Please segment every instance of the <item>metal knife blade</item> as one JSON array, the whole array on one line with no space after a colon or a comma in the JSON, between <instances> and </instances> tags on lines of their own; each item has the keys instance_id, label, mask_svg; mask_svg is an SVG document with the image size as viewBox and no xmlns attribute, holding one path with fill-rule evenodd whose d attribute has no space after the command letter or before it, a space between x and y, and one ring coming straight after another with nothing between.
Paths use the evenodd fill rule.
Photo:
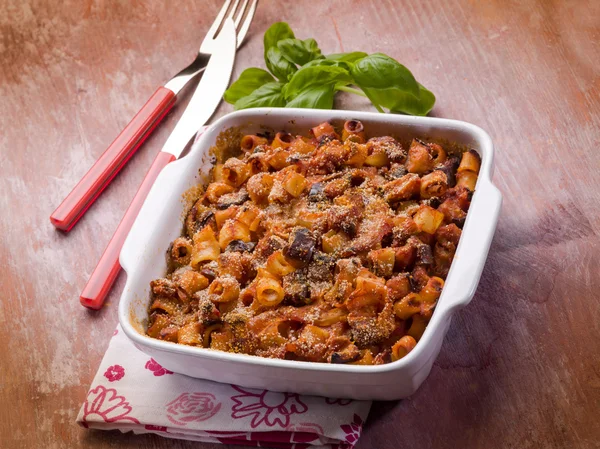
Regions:
<instances>
[{"instance_id":1,"label":"metal knife blade","mask_svg":"<svg viewBox=\"0 0 600 449\"><path fill-rule=\"evenodd\" d=\"M215 41L218 48L212 55L197 87L191 99L179 121L161 151L170 153L179 158L187 145L202 125L208 121L220 103L224 92L229 83L235 59L237 38L233 19L227 19L224 24Z\"/></svg>"}]
</instances>

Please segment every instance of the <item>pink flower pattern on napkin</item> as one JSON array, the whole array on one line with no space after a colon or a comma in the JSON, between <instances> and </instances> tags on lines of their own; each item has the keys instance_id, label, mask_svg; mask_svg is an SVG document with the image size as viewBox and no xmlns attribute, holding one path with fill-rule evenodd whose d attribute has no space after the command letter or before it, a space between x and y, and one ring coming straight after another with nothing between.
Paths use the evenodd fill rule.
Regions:
<instances>
[{"instance_id":1,"label":"pink flower pattern on napkin","mask_svg":"<svg viewBox=\"0 0 600 449\"><path fill-rule=\"evenodd\" d=\"M117 381L124 377L125 373L125 372L124 368L120 365L113 365L108 368L104 374L104 378L105 377L111 382Z\"/></svg>"},{"instance_id":2,"label":"pink flower pattern on napkin","mask_svg":"<svg viewBox=\"0 0 600 449\"><path fill-rule=\"evenodd\" d=\"M211 443L217 442L260 447L276 447L280 449L307 449L314 445L334 449L353 449L361 432L363 419L367 416L369 404L364 402L279 393L221 384L174 374L144 353L139 351L119 328L114 334L104 359L78 415L77 421L82 427L100 429L118 429L123 432L150 433Z\"/></svg>"},{"instance_id":3,"label":"pink flower pattern on napkin","mask_svg":"<svg viewBox=\"0 0 600 449\"><path fill-rule=\"evenodd\" d=\"M283 393L271 392L267 390L247 391L240 387L232 385L232 388L241 393L231 397L235 404L232 409L231 417L235 419L241 419L252 416L251 427L255 428L263 424L269 427L273 427L277 425L284 428L288 426L290 421L290 415L295 414L301 414L306 412L308 408L301 400L299 395L294 393Z\"/></svg>"},{"instance_id":4,"label":"pink flower pattern on napkin","mask_svg":"<svg viewBox=\"0 0 600 449\"><path fill-rule=\"evenodd\" d=\"M173 374L173 372L164 368L157 362L152 358L145 364L145 368L153 372L154 376L158 377L161 376L168 374Z\"/></svg>"},{"instance_id":5,"label":"pink flower pattern on napkin","mask_svg":"<svg viewBox=\"0 0 600 449\"><path fill-rule=\"evenodd\" d=\"M204 421L217 414L221 407L221 403L217 401L214 394L202 392L197 392L193 393L183 393L174 400L170 402L166 405L167 417L173 423L179 425L187 425L187 423L194 422Z\"/></svg>"},{"instance_id":6,"label":"pink flower pattern on napkin","mask_svg":"<svg viewBox=\"0 0 600 449\"><path fill-rule=\"evenodd\" d=\"M346 435L345 439L348 444L352 447L355 445L359 438L362 430L363 420L355 413L353 417L353 422L349 424L341 425L340 427Z\"/></svg>"},{"instance_id":7,"label":"pink flower pattern on napkin","mask_svg":"<svg viewBox=\"0 0 600 449\"><path fill-rule=\"evenodd\" d=\"M103 421L108 423L128 421L139 424L139 420L129 415L133 411L131 407L124 397L118 395L116 390L111 388L108 389L101 385L89 391L88 395L83 407L83 414L82 425L87 428L87 420L94 421L98 419L93 416L99 416Z\"/></svg>"}]
</instances>

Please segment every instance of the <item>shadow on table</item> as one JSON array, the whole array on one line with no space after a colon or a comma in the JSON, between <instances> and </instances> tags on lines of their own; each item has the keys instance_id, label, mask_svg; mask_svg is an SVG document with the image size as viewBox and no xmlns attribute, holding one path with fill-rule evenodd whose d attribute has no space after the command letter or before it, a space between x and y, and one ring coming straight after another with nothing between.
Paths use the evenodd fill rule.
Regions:
<instances>
[{"instance_id":1,"label":"shadow on table","mask_svg":"<svg viewBox=\"0 0 600 449\"><path fill-rule=\"evenodd\" d=\"M356 449L403 447L414 449L427 448L446 449L461 447L481 447L482 441L487 441L486 428L495 420L506 399L505 384L515 383L514 374L503 360L512 360L519 350L518 345L510 345L504 338L508 324L516 311L504 302L505 298L496 291L503 271L500 260L501 255L493 246L478 291L471 304L455 315L439 355L428 378L414 395L404 400L391 402L375 402Z\"/></svg>"}]
</instances>

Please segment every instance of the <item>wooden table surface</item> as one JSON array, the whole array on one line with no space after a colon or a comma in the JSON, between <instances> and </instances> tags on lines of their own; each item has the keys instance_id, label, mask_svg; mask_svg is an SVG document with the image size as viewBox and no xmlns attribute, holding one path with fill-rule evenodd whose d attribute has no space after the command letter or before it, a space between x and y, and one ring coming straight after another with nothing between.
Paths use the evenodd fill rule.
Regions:
<instances>
[{"instance_id":1,"label":"wooden table surface","mask_svg":"<svg viewBox=\"0 0 600 449\"><path fill-rule=\"evenodd\" d=\"M600 2L539 0L345 1L326 2L261 0L247 43L239 52L235 74L249 66L262 66L262 35L271 22L287 20L300 38L315 37L325 53L354 50L386 52L406 65L438 98L432 115L470 121L489 131L497 150L494 180L505 199L495 239L474 301L456 315L431 374L416 395L399 402L374 404L358 448L600 448L600 180ZM180 104L70 233L55 232L47 217L158 85L191 60L221 1L96 1L0 0L0 299L0 446L4 448L215 448L219 446L108 432L83 430L73 422L117 322L117 302L125 280L121 275L103 311L92 314L79 305L78 296L151 162L183 110ZM338 107L372 109L363 99L342 99ZM230 105L221 105L217 117L231 111Z\"/></svg>"}]
</instances>

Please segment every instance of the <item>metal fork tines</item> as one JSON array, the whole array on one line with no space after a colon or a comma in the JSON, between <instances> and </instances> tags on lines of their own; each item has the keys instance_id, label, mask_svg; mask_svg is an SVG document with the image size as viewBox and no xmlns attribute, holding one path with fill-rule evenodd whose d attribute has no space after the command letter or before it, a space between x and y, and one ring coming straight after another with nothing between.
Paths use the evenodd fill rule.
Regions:
<instances>
[{"instance_id":1,"label":"metal fork tines","mask_svg":"<svg viewBox=\"0 0 600 449\"><path fill-rule=\"evenodd\" d=\"M240 0L226 0L213 23L209 29L201 45L198 53L194 61L171 79L165 86L176 94L186 85L189 80L203 71L207 64L211 54L219 50L215 43L218 32L226 19L231 17L234 21L237 35L237 49L241 46L251 24L259 0L244 0L239 8Z\"/></svg>"}]
</instances>

